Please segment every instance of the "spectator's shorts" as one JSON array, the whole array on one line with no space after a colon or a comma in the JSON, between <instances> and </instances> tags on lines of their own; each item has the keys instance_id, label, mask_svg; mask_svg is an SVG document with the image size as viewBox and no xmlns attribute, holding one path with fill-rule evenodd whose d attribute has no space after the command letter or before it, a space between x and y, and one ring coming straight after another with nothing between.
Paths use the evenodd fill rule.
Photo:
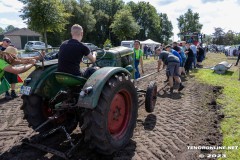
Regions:
<instances>
[{"instance_id":1,"label":"spectator's shorts","mask_svg":"<svg viewBox=\"0 0 240 160\"><path fill-rule=\"evenodd\" d=\"M4 75L7 80L9 84L13 84L18 83L18 79L16 74L10 73L5 71Z\"/></svg>"},{"instance_id":2,"label":"spectator's shorts","mask_svg":"<svg viewBox=\"0 0 240 160\"><path fill-rule=\"evenodd\" d=\"M178 62L168 62L167 69L168 75L171 76L179 76L179 71L180 63Z\"/></svg>"}]
</instances>

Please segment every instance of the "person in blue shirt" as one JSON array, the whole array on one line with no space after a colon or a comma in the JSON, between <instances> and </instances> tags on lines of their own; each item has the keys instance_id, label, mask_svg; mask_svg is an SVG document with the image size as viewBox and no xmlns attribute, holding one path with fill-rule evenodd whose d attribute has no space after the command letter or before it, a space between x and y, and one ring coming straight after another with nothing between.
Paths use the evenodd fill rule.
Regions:
<instances>
[{"instance_id":1,"label":"person in blue shirt","mask_svg":"<svg viewBox=\"0 0 240 160\"><path fill-rule=\"evenodd\" d=\"M166 51L169 51L167 52L161 52L161 49L159 49L157 50L159 55L158 72L159 71L163 60L166 65L167 63L167 75L170 77L168 77L170 89L170 93L173 93L173 80L174 78L175 82L179 84L178 92L179 91L180 91L185 87L182 84L181 79L179 75L180 59L172 53L170 52L171 50L171 46L169 45L166 46ZM178 52L177 54L179 55Z\"/></svg>"},{"instance_id":2,"label":"person in blue shirt","mask_svg":"<svg viewBox=\"0 0 240 160\"><path fill-rule=\"evenodd\" d=\"M166 46L166 51L170 52L171 53L177 57L179 58L180 64L182 63L182 59L180 55L176 50L172 49L173 48L169 45Z\"/></svg>"},{"instance_id":3,"label":"person in blue shirt","mask_svg":"<svg viewBox=\"0 0 240 160\"><path fill-rule=\"evenodd\" d=\"M190 49L193 51L194 57L193 62L194 68L196 68L196 64L197 52L197 48L193 43L190 45Z\"/></svg>"}]
</instances>

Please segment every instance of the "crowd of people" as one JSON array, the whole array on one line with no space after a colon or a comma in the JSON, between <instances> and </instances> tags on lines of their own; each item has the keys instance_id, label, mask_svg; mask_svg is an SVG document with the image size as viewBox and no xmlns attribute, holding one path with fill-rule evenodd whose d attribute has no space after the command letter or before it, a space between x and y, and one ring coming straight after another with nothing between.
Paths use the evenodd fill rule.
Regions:
<instances>
[{"instance_id":1,"label":"crowd of people","mask_svg":"<svg viewBox=\"0 0 240 160\"><path fill-rule=\"evenodd\" d=\"M167 80L164 82L169 82L170 90L171 93L173 93L174 87L173 88L174 82L179 84L178 92L179 91L180 91L185 87L182 83L181 80L181 76L185 76L189 74L190 70L194 68L202 67L201 66L201 64L205 57L204 56L204 50L199 43L196 47L193 43L186 43L187 42L183 41L180 43L174 42L170 45L164 46L166 45L157 46L155 49L155 54L157 54L159 58L158 59L158 63L157 72L166 68L166 74ZM140 61L141 65L142 73L144 73L143 68L142 62L143 60L143 54L138 54L142 52L140 48L140 43L137 39L134 43L135 63L135 79L139 78L140 76L139 68L138 67ZM144 47L144 53L146 52L147 53L148 46L146 44Z\"/></svg>"}]
</instances>

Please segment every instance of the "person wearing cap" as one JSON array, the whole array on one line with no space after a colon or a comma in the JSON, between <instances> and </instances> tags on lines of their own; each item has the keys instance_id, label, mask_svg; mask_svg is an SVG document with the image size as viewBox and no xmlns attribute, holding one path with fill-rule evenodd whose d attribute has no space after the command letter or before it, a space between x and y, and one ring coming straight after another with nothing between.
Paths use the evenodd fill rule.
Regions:
<instances>
[{"instance_id":1,"label":"person wearing cap","mask_svg":"<svg viewBox=\"0 0 240 160\"><path fill-rule=\"evenodd\" d=\"M11 44L11 42L10 38L6 37L4 37L1 44L0 45L0 50L3 51Z\"/></svg>"},{"instance_id":2,"label":"person wearing cap","mask_svg":"<svg viewBox=\"0 0 240 160\"><path fill-rule=\"evenodd\" d=\"M169 80L170 92L171 93L173 93L173 77L175 80L179 85L178 91L180 91L185 87L182 84L181 80L179 76L179 73L180 59L171 52L171 47L172 46L168 45L166 47L166 51L169 53L163 52L161 52L161 49L159 49L157 50L157 54L159 54L158 68L158 72L159 71L163 60L166 66L167 63L167 74L169 77L168 82ZM164 69L164 66L163 67Z\"/></svg>"},{"instance_id":3,"label":"person wearing cap","mask_svg":"<svg viewBox=\"0 0 240 160\"><path fill-rule=\"evenodd\" d=\"M134 54L135 58L134 56L135 70L135 79L136 79L140 78L140 74L138 66L139 66L139 62L140 63L142 71L143 75L144 74L143 65L143 53L141 49L140 48L140 42L139 40L135 40L134 43L134 47L133 52L134 50Z\"/></svg>"},{"instance_id":4,"label":"person wearing cap","mask_svg":"<svg viewBox=\"0 0 240 160\"><path fill-rule=\"evenodd\" d=\"M6 80L4 76L4 73L7 72L15 74L19 74L25 72L31 68L32 67L33 67L36 62L36 60L35 59L31 59L27 61L28 63L22 66L16 67L13 66L13 64L21 64L22 62L18 60L17 59L15 55L11 53L7 53L11 51L9 51L8 46L3 53L3 51L0 51L0 77L1 81L0 85L3 85L4 80L6 83ZM8 100L13 98L10 96L8 97L4 97ZM2 92L0 93L2 93L8 90L8 88Z\"/></svg>"},{"instance_id":5,"label":"person wearing cap","mask_svg":"<svg viewBox=\"0 0 240 160\"><path fill-rule=\"evenodd\" d=\"M0 54L2 54L1 59L6 61L7 62L12 66L20 64L35 64L36 61L41 59L41 56L32 57L20 58L18 60L17 55L17 49L11 46L9 46ZM5 97L8 100L18 97L15 91L16 83L18 83L18 78L15 70L14 70L16 67L15 67L11 69L14 69L9 71L2 68L0 69L2 73L3 69L5 71L4 74L4 76L8 82L9 83L11 84L11 95L8 90L7 92L6 90ZM9 56L9 60L7 60L6 56ZM4 67L4 63L2 60L2 64ZM7 65L6 62L5 64Z\"/></svg>"}]
</instances>

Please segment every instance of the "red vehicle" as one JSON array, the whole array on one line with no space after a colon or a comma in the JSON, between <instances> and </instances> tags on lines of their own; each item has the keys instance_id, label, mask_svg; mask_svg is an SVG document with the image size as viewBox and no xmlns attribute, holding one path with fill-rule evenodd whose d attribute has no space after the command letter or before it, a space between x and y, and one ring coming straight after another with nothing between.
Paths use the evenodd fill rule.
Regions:
<instances>
[{"instance_id":1,"label":"red vehicle","mask_svg":"<svg viewBox=\"0 0 240 160\"><path fill-rule=\"evenodd\" d=\"M202 37L203 39L202 35L203 36L201 33L195 32L188 32L186 33L182 33L181 35L181 39L187 42L188 43L194 43L192 44L197 45L198 43L202 43Z\"/></svg>"}]
</instances>

